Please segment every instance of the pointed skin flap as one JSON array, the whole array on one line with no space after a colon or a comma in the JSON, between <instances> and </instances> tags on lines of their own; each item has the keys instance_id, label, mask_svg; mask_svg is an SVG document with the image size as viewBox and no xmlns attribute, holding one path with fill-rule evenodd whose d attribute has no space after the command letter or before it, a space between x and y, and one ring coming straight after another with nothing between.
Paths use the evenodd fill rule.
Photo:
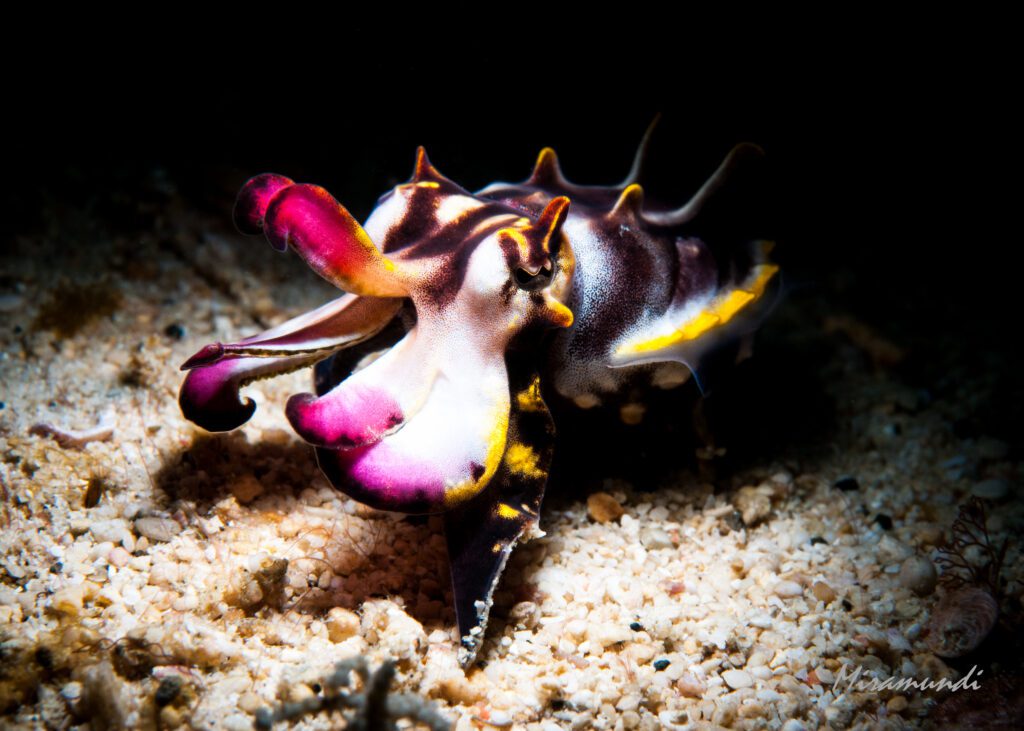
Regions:
<instances>
[{"instance_id":1,"label":"pointed skin flap","mask_svg":"<svg viewBox=\"0 0 1024 731\"><path fill-rule=\"evenodd\" d=\"M525 363L509 361L512 392L509 437L502 463L491 485L469 503L445 514L445 526L458 626L462 642L459 659L465 668L474 660L481 646L492 602L492 596L514 544L536 527L554 448L554 422L540 394L540 380L534 369Z\"/></svg>"}]
</instances>

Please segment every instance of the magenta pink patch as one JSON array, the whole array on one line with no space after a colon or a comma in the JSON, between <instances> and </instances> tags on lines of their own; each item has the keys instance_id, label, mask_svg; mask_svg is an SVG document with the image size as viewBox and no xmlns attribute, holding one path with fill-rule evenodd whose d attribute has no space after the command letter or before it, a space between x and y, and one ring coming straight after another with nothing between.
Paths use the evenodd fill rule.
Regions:
<instances>
[{"instance_id":1,"label":"magenta pink patch","mask_svg":"<svg viewBox=\"0 0 1024 731\"><path fill-rule=\"evenodd\" d=\"M361 384L342 384L318 399L311 394L300 394L290 397L286 407L286 415L296 432L308 442L317 446L335 449L349 449L374 443L380 440L385 434L404 421L404 416L398 402L385 390Z\"/></svg>"},{"instance_id":2,"label":"magenta pink patch","mask_svg":"<svg viewBox=\"0 0 1024 731\"><path fill-rule=\"evenodd\" d=\"M321 187L307 184L297 184L283 189L273 197L267 208L264 223L266 236L274 247L283 250L290 244L321 276L330 271L351 269L352 249L350 245L358 225L329 193Z\"/></svg>"},{"instance_id":3,"label":"magenta pink patch","mask_svg":"<svg viewBox=\"0 0 1024 731\"><path fill-rule=\"evenodd\" d=\"M268 173L253 177L244 185L237 198L234 211L235 224L242 233L251 234L259 234L263 229L265 215L271 199L280 191L294 184L292 180L284 176Z\"/></svg>"},{"instance_id":4,"label":"magenta pink patch","mask_svg":"<svg viewBox=\"0 0 1024 731\"><path fill-rule=\"evenodd\" d=\"M337 468L344 474L343 489L355 499L377 508L404 512L429 513L443 510L446 480L441 464L427 460L413 458L394 449L386 441L366 447L352 450L340 450L333 453Z\"/></svg>"}]
</instances>

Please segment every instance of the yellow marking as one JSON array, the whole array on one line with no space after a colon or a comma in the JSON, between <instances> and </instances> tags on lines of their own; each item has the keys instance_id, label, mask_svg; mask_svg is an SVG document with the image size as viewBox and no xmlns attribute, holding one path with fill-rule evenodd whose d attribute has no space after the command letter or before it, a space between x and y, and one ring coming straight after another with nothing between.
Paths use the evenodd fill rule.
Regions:
<instances>
[{"instance_id":1,"label":"yellow marking","mask_svg":"<svg viewBox=\"0 0 1024 731\"><path fill-rule=\"evenodd\" d=\"M773 264L764 264L755 268L756 275L753 283L749 286L755 297L761 296L766 288L768 282L774 275L778 271L779 267Z\"/></svg>"},{"instance_id":2,"label":"yellow marking","mask_svg":"<svg viewBox=\"0 0 1024 731\"><path fill-rule=\"evenodd\" d=\"M520 411L529 412L533 412L544 411L546 407L543 401L540 390L540 380L539 376L534 376L532 383L525 389L517 393L517 405Z\"/></svg>"},{"instance_id":3,"label":"yellow marking","mask_svg":"<svg viewBox=\"0 0 1024 731\"><path fill-rule=\"evenodd\" d=\"M497 515L502 518L509 519L513 519L519 517L520 511L504 503L499 503L497 510Z\"/></svg>"},{"instance_id":4,"label":"yellow marking","mask_svg":"<svg viewBox=\"0 0 1024 731\"><path fill-rule=\"evenodd\" d=\"M485 470L479 479L470 478L459 483L446 488L443 501L446 508L452 508L469 500L480 492L490 481L500 464L505 448L509 418L509 413L507 408L503 410L499 409L493 420L494 427L487 439L488 448L484 466Z\"/></svg>"},{"instance_id":5,"label":"yellow marking","mask_svg":"<svg viewBox=\"0 0 1024 731\"><path fill-rule=\"evenodd\" d=\"M644 193L642 187L638 184L634 183L626 187L613 207L608 216L610 218L621 216L626 212L642 206L643 197Z\"/></svg>"},{"instance_id":6,"label":"yellow marking","mask_svg":"<svg viewBox=\"0 0 1024 731\"><path fill-rule=\"evenodd\" d=\"M722 319L713 311L704 310L700 313L692 320L687 323L670 337L674 339L688 340L697 338L699 335L720 323Z\"/></svg>"},{"instance_id":7,"label":"yellow marking","mask_svg":"<svg viewBox=\"0 0 1024 731\"><path fill-rule=\"evenodd\" d=\"M575 259L573 249L568 237L564 237L558 256L559 267L548 289L549 294L558 301L563 302L568 299L571 288L571 283L575 268Z\"/></svg>"},{"instance_id":8,"label":"yellow marking","mask_svg":"<svg viewBox=\"0 0 1024 731\"><path fill-rule=\"evenodd\" d=\"M337 280L336 284L353 293L365 296L408 296L408 290L398 277L399 272L394 262L382 254L365 231L343 206L336 202L338 215L352 239L346 239L337 252L334 259L323 263L318 263L308 258L304 252L298 252L317 271L328 280ZM323 191L321 195L331 199L330 194ZM294 249L294 244L290 239L289 243Z\"/></svg>"},{"instance_id":9,"label":"yellow marking","mask_svg":"<svg viewBox=\"0 0 1024 731\"><path fill-rule=\"evenodd\" d=\"M743 307L755 298L754 294L741 289L737 289L729 293L723 300L717 309L719 318L724 322L730 319Z\"/></svg>"},{"instance_id":10,"label":"yellow marking","mask_svg":"<svg viewBox=\"0 0 1024 731\"><path fill-rule=\"evenodd\" d=\"M492 549L491 549L493 553L499 553L503 550L503 546L500 542L496 542L492 547Z\"/></svg>"},{"instance_id":11,"label":"yellow marking","mask_svg":"<svg viewBox=\"0 0 1024 731\"><path fill-rule=\"evenodd\" d=\"M517 442L510 444L505 455L505 462L511 472L530 478L541 478L546 475L545 471L538 466L539 456L530 446Z\"/></svg>"},{"instance_id":12,"label":"yellow marking","mask_svg":"<svg viewBox=\"0 0 1024 731\"><path fill-rule=\"evenodd\" d=\"M529 252L529 244L524 234L519 229L506 227L499 230L498 233L499 237L506 237L512 240L517 246L519 250L521 259Z\"/></svg>"},{"instance_id":13,"label":"yellow marking","mask_svg":"<svg viewBox=\"0 0 1024 731\"><path fill-rule=\"evenodd\" d=\"M535 164L533 174L536 175L538 171L543 170L549 167L553 167L557 172L558 168L557 156L553 148L549 147L545 147L540 152Z\"/></svg>"},{"instance_id":14,"label":"yellow marking","mask_svg":"<svg viewBox=\"0 0 1024 731\"><path fill-rule=\"evenodd\" d=\"M415 187L436 189L440 187L440 185L438 182L430 181L424 181L415 183Z\"/></svg>"},{"instance_id":15,"label":"yellow marking","mask_svg":"<svg viewBox=\"0 0 1024 731\"><path fill-rule=\"evenodd\" d=\"M574 315L570 308L551 297L549 293L545 293L545 301L550 319L553 324L559 327L570 327L574 320Z\"/></svg>"},{"instance_id":16,"label":"yellow marking","mask_svg":"<svg viewBox=\"0 0 1024 731\"><path fill-rule=\"evenodd\" d=\"M711 329L725 324L750 303L762 296L770 279L778 272L778 266L773 264L757 265L742 287L717 295L704 310L670 333L623 345L617 350L616 355L627 355L650 352L665 349L685 341L694 340Z\"/></svg>"}]
</instances>

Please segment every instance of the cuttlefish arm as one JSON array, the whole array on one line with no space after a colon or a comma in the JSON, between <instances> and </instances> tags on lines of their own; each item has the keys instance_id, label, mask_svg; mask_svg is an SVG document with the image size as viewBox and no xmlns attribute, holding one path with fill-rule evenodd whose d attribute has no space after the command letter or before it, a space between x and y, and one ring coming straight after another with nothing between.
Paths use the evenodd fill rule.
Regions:
<instances>
[{"instance_id":1,"label":"cuttlefish arm","mask_svg":"<svg viewBox=\"0 0 1024 731\"><path fill-rule=\"evenodd\" d=\"M488 488L464 505L445 513L445 527L458 628L461 636L460 663L465 667L475 659L483 639L496 586L514 545L535 535L543 496L553 453L555 432L553 420L540 394L539 378L534 369L510 362L511 406L506 449L497 472Z\"/></svg>"},{"instance_id":2,"label":"cuttlefish arm","mask_svg":"<svg viewBox=\"0 0 1024 731\"><path fill-rule=\"evenodd\" d=\"M476 348L458 347L457 338L446 340L443 334L424 333L416 326L387 353L319 397L304 393L291 398L286 412L295 430L316 447L320 467L334 484L355 499L379 509L410 513L441 513L466 502L485 489L496 472L505 450L509 412L509 387L503 355L499 352L480 354Z\"/></svg>"},{"instance_id":3,"label":"cuttlefish arm","mask_svg":"<svg viewBox=\"0 0 1024 731\"><path fill-rule=\"evenodd\" d=\"M189 371L180 391L179 400L184 416L208 431L228 431L243 425L254 413L256 405L251 399L241 400L239 389L252 381L287 373L313 364L339 350L371 337L385 327L397 314L403 299L367 297L347 294L313 311L301 315L262 333L235 343L214 343L206 346L184 363L181 369Z\"/></svg>"}]
</instances>

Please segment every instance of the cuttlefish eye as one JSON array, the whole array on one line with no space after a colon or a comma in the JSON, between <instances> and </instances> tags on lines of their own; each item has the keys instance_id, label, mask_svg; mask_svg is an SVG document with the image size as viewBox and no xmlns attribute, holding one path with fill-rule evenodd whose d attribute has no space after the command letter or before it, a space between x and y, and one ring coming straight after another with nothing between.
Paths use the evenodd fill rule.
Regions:
<instances>
[{"instance_id":1,"label":"cuttlefish eye","mask_svg":"<svg viewBox=\"0 0 1024 731\"><path fill-rule=\"evenodd\" d=\"M541 289L550 285L553 270L549 267L543 267L535 274L521 267L517 267L514 273L516 282L520 289L529 290Z\"/></svg>"}]
</instances>

